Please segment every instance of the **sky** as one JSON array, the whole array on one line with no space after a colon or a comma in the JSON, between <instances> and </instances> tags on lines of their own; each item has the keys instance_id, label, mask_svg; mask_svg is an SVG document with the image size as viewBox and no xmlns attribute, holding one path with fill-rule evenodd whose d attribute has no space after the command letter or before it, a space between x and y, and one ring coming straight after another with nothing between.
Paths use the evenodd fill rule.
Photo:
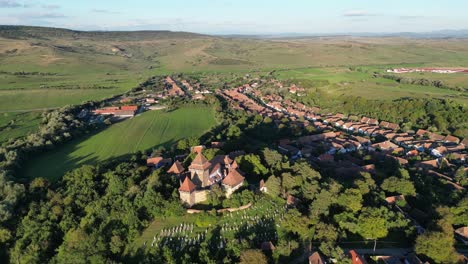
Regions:
<instances>
[{"instance_id":1,"label":"sky","mask_svg":"<svg viewBox=\"0 0 468 264\"><path fill-rule=\"evenodd\" d=\"M79 30L161 30L184 31L211 34L271 34L294 33L321 34L358 33L427 32L447 29L454 30L468 29L468 0L232 0L119 0L41 0L0 0L0 25L29 25L67 28Z\"/></svg>"}]
</instances>

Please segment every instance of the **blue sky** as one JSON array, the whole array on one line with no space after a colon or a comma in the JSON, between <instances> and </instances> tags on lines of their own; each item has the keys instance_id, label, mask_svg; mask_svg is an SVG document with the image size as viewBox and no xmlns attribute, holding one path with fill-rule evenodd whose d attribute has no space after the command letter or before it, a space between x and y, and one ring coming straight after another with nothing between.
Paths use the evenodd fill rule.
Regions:
<instances>
[{"instance_id":1,"label":"blue sky","mask_svg":"<svg viewBox=\"0 0 468 264\"><path fill-rule=\"evenodd\" d=\"M44 0L40 1L30 0L0 0L0 24L8 24L62 27L83 30L163 30L185 31L215 34L226 34L237 33L241 34L304 33L391 32L425 32L446 29L468 29L468 0L237 0L233 1L229 0L115 0Z\"/></svg>"}]
</instances>

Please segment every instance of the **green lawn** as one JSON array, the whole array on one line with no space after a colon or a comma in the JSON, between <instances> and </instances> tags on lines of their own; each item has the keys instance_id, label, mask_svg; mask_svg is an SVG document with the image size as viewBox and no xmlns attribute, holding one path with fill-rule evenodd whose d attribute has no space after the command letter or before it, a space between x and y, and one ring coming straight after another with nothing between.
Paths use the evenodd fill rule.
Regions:
<instances>
[{"instance_id":1,"label":"green lawn","mask_svg":"<svg viewBox=\"0 0 468 264\"><path fill-rule=\"evenodd\" d=\"M194 136L200 136L215 124L214 110L206 107L185 107L169 113L158 111L150 111L125 121L115 124L104 130L84 140L76 140L59 147L55 150L39 155L24 164L23 176L30 179L37 177L43 177L53 180L59 179L65 172L84 164L93 164L139 151L149 150L156 147L163 146L169 146L174 143L183 138Z\"/></svg>"}]
</instances>

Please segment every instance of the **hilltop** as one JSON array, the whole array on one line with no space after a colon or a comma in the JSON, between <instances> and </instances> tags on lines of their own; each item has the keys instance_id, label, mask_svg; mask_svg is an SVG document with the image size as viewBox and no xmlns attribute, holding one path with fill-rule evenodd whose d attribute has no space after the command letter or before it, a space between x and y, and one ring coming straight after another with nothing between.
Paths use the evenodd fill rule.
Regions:
<instances>
[{"instance_id":1,"label":"hilltop","mask_svg":"<svg viewBox=\"0 0 468 264\"><path fill-rule=\"evenodd\" d=\"M204 38L209 36L200 34L185 32L176 32L164 30L158 31L82 31L60 28L25 26L20 26L0 25L0 37L14 39L72 39L76 40L83 39L93 40L97 41L110 40L116 41L121 40L145 40L175 38Z\"/></svg>"}]
</instances>

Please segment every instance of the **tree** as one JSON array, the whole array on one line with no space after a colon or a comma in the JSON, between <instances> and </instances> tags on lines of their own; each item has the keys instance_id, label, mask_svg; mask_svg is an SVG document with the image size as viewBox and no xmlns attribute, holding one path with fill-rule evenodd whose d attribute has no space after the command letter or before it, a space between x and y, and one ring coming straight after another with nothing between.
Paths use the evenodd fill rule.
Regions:
<instances>
[{"instance_id":1,"label":"tree","mask_svg":"<svg viewBox=\"0 0 468 264\"><path fill-rule=\"evenodd\" d=\"M395 228L406 227L409 222L401 215L393 212L384 207L377 208L369 207L364 207L358 217L356 218L350 213L344 213L335 216L335 221L339 223L344 228L349 230L350 232L355 233L366 239L371 239L375 240L374 249L375 249L377 239L386 237L390 229Z\"/></svg>"},{"instance_id":2,"label":"tree","mask_svg":"<svg viewBox=\"0 0 468 264\"><path fill-rule=\"evenodd\" d=\"M268 172L267 168L262 164L259 156L252 154L247 154L249 155L244 155L240 157L238 161L240 166L241 170L247 173L248 174L259 176L266 175Z\"/></svg>"},{"instance_id":3,"label":"tree","mask_svg":"<svg viewBox=\"0 0 468 264\"><path fill-rule=\"evenodd\" d=\"M468 187L468 179L467 172L464 166L461 166L456 170L455 175L455 180L461 185L465 187Z\"/></svg>"},{"instance_id":4,"label":"tree","mask_svg":"<svg viewBox=\"0 0 468 264\"><path fill-rule=\"evenodd\" d=\"M450 210L453 215L453 224L458 225L468 226L468 216L467 218L468 212L468 197L464 197L459 203L450 209Z\"/></svg>"},{"instance_id":5,"label":"tree","mask_svg":"<svg viewBox=\"0 0 468 264\"><path fill-rule=\"evenodd\" d=\"M314 239L316 239L320 241L329 241L334 242L338 239L339 233L336 227L330 224L329 224L322 222L318 222L315 226Z\"/></svg>"},{"instance_id":6,"label":"tree","mask_svg":"<svg viewBox=\"0 0 468 264\"><path fill-rule=\"evenodd\" d=\"M381 186L382 189L388 192L395 193L399 193L404 195L408 195L415 196L416 192L415 188L413 184L410 180L404 179L400 179L394 176L393 176L384 180Z\"/></svg>"},{"instance_id":7,"label":"tree","mask_svg":"<svg viewBox=\"0 0 468 264\"><path fill-rule=\"evenodd\" d=\"M264 160L268 166L270 168L273 170L272 172L279 170L280 170L283 159L283 157L278 151L267 148L265 148L262 152L263 158Z\"/></svg>"},{"instance_id":8,"label":"tree","mask_svg":"<svg viewBox=\"0 0 468 264\"><path fill-rule=\"evenodd\" d=\"M363 198L361 193L360 190L356 189L346 189L345 191L338 196L337 203L344 208L353 212L358 212L362 207Z\"/></svg>"},{"instance_id":9,"label":"tree","mask_svg":"<svg viewBox=\"0 0 468 264\"><path fill-rule=\"evenodd\" d=\"M104 255L103 255L106 250L105 244L102 240L97 234L93 234L89 235L84 230L80 229L71 230L65 235L63 244L59 247L57 256L57 260L62 263L103 263L107 261Z\"/></svg>"},{"instance_id":10,"label":"tree","mask_svg":"<svg viewBox=\"0 0 468 264\"><path fill-rule=\"evenodd\" d=\"M303 239L310 238L310 233L308 228L310 221L306 216L302 216L300 212L296 209L290 209L292 210L288 210L284 217L284 221L283 221L282 225L285 229L286 230L290 232L300 236Z\"/></svg>"},{"instance_id":11,"label":"tree","mask_svg":"<svg viewBox=\"0 0 468 264\"><path fill-rule=\"evenodd\" d=\"M425 255L427 257L431 259L436 263L456 263L458 254L453 246L454 242L453 235L448 235L443 232L435 231L427 231L421 235L416 238L415 246L415 250L417 254Z\"/></svg>"},{"instance_id":12,"label":"tree","mask_svg":"<svg viewBox=\"0 0 468 264\"><path fill-rule=\"evenodd\" d=\"M281 180L273 175L271 175L267 180L265 183L265 185L267 188L267 192L270 196L274 197L278 197L281 193Z\"/></svg>"},{"instance_id":13,"label":"tree","mask_svg":"<svg viewBox=\"0 0 468 264\"><path fill-rule=\"evenodd\" d=\"M268 263L268 260L264 253L260 250L249 249L249 250L243 250L240 256L240 263L243 264L264 264Z\"/></svg>"}]
</instances>

